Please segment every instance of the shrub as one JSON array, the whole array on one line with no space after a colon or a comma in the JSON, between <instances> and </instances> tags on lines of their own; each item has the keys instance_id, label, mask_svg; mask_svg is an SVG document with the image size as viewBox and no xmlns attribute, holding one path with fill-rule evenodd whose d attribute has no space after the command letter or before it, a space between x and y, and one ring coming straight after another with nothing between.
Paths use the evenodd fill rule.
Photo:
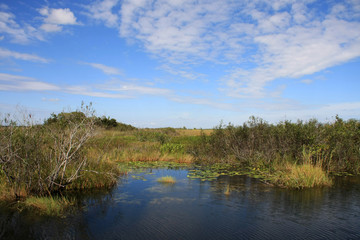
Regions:
<instances>
[{"instance_id":1,"label":"shrub","mask_svg":"<svg viewBox=\"0 0 360 240\"><path fill-rule=\"evenodd\" d=\"M46 121L44 125L34 125L31 121L31 115L28 115L20 126L17 121L9 120L9 116L1 121L0 134L0 165L1 173L6 180L7 186L11 188L17 198L21 197L23 190L28 194L33 193L42 195L51 192L59 191L63 189L81 176L81 171L87 163L85 156L84 146L88 139L93 136L95 124L94 111L91 106L85 106L82 104L81 108L78 112L54 114Z\"/></svg>"},{"instance_id":2,"label":"shrub","mask_svg":"<svg viewBox=\"0 0 360 240\"><path fill-rule=\"evenodd\" d=\"M169 153L172 154L183 154L185 153L185 149L183 144L167 143L162 145L161 144L160 151L163 154Z\"/></svg>"}]
</instances>

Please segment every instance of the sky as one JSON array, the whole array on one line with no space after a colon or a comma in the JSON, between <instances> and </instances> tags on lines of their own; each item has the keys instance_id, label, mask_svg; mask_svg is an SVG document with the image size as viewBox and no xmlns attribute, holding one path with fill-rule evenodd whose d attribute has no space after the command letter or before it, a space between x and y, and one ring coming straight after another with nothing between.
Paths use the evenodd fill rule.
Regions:
<instances>
[{"instance_id":1,"label":"sky","mask_svg":"<svg viewBox=\"0 0 360 240\"><path fill-rule=\"evenodd\" d=\"M278 123L286 120L295 121L315 118L323 122L332 122L337 115L344 119L360 119L360 0L303 0L124 0L0 0L0 111L2 115L25 109L42 122L53 113L77 110L83 101L86 105L91 102L98 116L106 116L137 127L167 127L212 128L223 122L240 125L252 116L259 117L271 123Z\"/></svg>"}]
</instances>

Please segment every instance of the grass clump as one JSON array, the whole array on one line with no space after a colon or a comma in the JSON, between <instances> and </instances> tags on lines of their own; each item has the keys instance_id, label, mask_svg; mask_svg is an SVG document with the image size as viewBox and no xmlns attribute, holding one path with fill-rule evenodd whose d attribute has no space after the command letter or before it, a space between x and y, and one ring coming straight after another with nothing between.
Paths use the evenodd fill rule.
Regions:
<instances>
[{"instance_id":1,"label":"grass clump","mask_svg":"<svg viewBox=\"0 0 360 240\"><path fill-rule=\"evenodd\" d=\"M174 177L170 176L163 176L165 177L161 177L157 179L157 182L162 183L168 184L172 184L176 183L176 179Z\"/></svg>"},{"instance_id":2,"label":"grass clump","mask_svg":"<svg viewBox=\"0 0 360 240\"><path fill-rule=\"evenodd\" d=\"M271 181L275 184L283 187L290 188L301 189L306 188L326 186L332 186L332 181L321 167L312 165L307 163L300 165L293 164L289 164L285 165L284 169L278 171L271 177Z\"/></svg>"},{"instance_id":3,"label":"grass clump","mask_svg":"<svg viewBox=\"0 0 360 240\"><path fill-rule=\"evenodd\" d=\"M67 198L63 197L57 197L49 196L45 197L33 196L26 198L26 199L23 204L25 209L36 211L41 215L52 216L63 216L63 215L68 208L72 205L70 201Z\"/></svg>"}]
</instances>

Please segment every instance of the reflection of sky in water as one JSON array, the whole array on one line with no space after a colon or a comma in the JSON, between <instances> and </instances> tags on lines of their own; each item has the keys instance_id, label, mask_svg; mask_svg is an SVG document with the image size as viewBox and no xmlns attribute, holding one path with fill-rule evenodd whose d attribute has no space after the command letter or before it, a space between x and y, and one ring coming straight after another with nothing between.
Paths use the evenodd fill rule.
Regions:
<instances>
[{"instance_id":1,"label":"reflection of sky in water","mask_svg":"<svg viewBox=\"0 0 360 240\"><path fill-rule=\"evenodd\" d=\"M124 179L120 180L118 186L109 194L100 194L87 196L83 201L88 205L65 219L39 217L35 219L29 214L22 213L0 212L0 240L10 235L9 239L17 238L38 239L44 238L59 239L243 239L292 239L296 238L319 239L360 238L360 179L347 185L339 187L299 191L276 188L262 183L258 180L240 176L231 177L223 176L219 177L217 181L204 182L187 178L187 170L176 170L154 169L131 174ZM163 176L173 176L177 183L168 185L158 183L156 179ZM224 194L228 189L231 194Z\"/></svg>"}]
</instances>

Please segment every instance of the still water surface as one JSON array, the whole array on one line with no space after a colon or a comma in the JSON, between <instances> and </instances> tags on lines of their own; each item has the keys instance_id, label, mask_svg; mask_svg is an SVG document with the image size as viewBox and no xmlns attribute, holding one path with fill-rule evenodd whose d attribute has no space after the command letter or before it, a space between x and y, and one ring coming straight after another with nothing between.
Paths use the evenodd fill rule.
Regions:
<instances>
[{"instance_id":1,"label":"still water surface","mask_svg":"<svg viewBox=\"0 0 360 240\"><path fill-rule=\"evenodd\" d=\"M120 180L118 186L109 192L100 192L84 195L78 197L79 210L64 218L42 217L26 213L13 212L0 207L0 239L186 239L360 239L360 177L338 178L334 187L299 191L287 190L269 186L256 179L240 176L228 177L223 175L214 181L208 181L192 180L187 177L188 170L154 169L148 169L143 172L128 175ZM177 181L174 185L161 184L155 180L159 177L168 175L175 177ZM230 194L223 193L230 189Z\"/></svg>"}]
</instances>

